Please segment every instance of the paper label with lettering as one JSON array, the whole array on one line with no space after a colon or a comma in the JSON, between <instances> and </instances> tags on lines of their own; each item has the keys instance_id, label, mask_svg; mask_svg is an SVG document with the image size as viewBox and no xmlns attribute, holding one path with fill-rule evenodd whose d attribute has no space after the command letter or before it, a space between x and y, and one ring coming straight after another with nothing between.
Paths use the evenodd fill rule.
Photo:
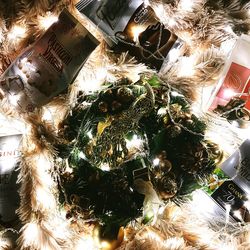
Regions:
<instances>
[{"instance_id":1,"label":"paper label with lettering","mask_svg":"<svg viewBox=\"0 0 250 250\"><path fill-rule=\"evenodd\" d=\"M75 79L79 71L89 56L99 43L91 33L72 15L66 9L61 12L58 21L53 24L37 41L23 52L10 66L1 77L0 85L2 90L6 93L10 103L17 107L21 111L32 112L35 108L48 103L56 96L68 87Z\"/></svg>"},{"instance_id":2,"label":"paper label with lettering","mask_svg":"<svg viewBox=\"0 0 250 250\"><path fill-rule=\"evenodd\" d=\"M101 1L95 0L82 0L75 5L79 11L86 16L103 32L105 40L112 48L115 52L121 52L128 51L130 55L135 57L138 61L146 64L153 68L159 70L164 62L169 60L168 53L173 49L180 50L183 44L181 40L161 23L158 19L154 11L150 6L145 4L142 0L116 0L118 1L108 0Z\"/></svg>"},{"instance_id":3,"label":"paper label with lettering","mask_svg":"<svg viewBox=\"0 0 250 250\"><path fill-rule=\"evenodd\" d=\"M18 171L21 152L20 151L20 147L21 139L22 135L18 134L19 135L14 135L4 136L0 137L0 221L5 222L10 222L18 218L15 212L19 205L20 201L18 191L19 186L17 182Z\"/></svg>"}]
</instances>

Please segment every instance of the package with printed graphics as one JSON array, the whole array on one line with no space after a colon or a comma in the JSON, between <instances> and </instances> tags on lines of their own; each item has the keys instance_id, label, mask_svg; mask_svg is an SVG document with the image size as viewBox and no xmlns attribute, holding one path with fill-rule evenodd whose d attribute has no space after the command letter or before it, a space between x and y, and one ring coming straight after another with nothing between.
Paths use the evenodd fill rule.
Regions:
<instances>
[{"instance_id":1,"label":"package with printed graphics","mask_svg":"<svg viewBox=\"0 0 250 250\"><path fill-rule=\"evenodd\" d=\"M246 140L239 148L236 152L235 152L225 161L221 164L220 168L216 169L207 186L205 189L210 196L210 205L214 207L214 211L218 214L219 212L224 211L224 215L228 214L232 220L240 222L250 222L250 140Z\"/></svg>"},{"instance_id":2,"label":"package with printed graphics","mask_svg":"<svg viewBox=\"0 0 250 250\"><path fill-rule=\"evenodd\" d=\"M0 81L1 93L12 104L21 111L26 112L33 111L35 107L38 107L48 103L54 97L66 89L68 85L72 83L86 60L99 43L79 22L75 17L73 17L65 8L60 15L58 21L53 24L38 40L21 54L8 68L1 77Z\"/></svg>"},{"instance_id":3,"label":"package with printed graphics","mask_svg":"<svg viewBox=\"0 0 250 250\"><path fill-rule=\"evenodd\" d=\"M244 127L249 126L250 114L250 100L249 96L250 80L250 58L248 54L250 50L250 36L242 35L237 41L233 50L229 58L226 63L222 76L215 90L209 103L209 110L217 113L231 121L238 121L240 127Z\"/></svg>"},{"instance_id":4,"label":"package with printed graphics","mask_svg":"<svg viewBox=\"0 0 250 250\"><path fill-rule=\"evenodd\" d=\"M143 0L105 0L101 1L95 0L81 0L76 6L79 11L87 17L101 30L104 35L104 38L111 47L117 52L128 51L131 56L135 56L139 62L143 62L153 68L159 70L164 62L170 60L170 50L175 50L175 56L182 47L182 41L174 34L164 27L164 26L157 18L155 13L151 7L144 4Z\"/></svg>"},{"instance_id":5,"label":"package with printed graphics","mask_svg":"<svg viewBox=\"0 0 250 250\"><path fill-rule=\"evenodd\" d=\"M17 182L18 171L21 153L21 142L22 134L14 134L12 135L6 135L0 137L0 217L1 225L7 225L9 226L17 220L16 208L18 208L20 200L18 192L19 186Z\"/></svg>"}]
</instances>

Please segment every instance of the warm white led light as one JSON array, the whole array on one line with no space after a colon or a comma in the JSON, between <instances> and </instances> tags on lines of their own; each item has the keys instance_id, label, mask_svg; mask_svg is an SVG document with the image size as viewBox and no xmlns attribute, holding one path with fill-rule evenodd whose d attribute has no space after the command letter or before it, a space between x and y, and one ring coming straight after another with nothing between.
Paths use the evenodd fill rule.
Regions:
<instances>
[{"instance_id":1,"label":"warm white led light","mask_svg":"<svg viewBox=\"0 0 250 250\"><path fill-rule=\"evenodd\" d=\"M84 249L93 250L97 249L96 245L93 238L89 236L87 238L87 236L83 238L78 241L76 246L76 250L82 250Z\"/></svg>"},{"instance_id":2,"label":"warm white led light","mask_svg":"<svg viewBox=\"0 0 250 250\"><path fill-rule=\"evenodd\" d=\"M8 33L8 38L12 40L12 39L23 38L26 32L26 28L23 24L23 26L19 25L14 25L10 30Z\"/></svg>"},{"instance_id":3,"label":"warm white led light","mask_svg":"<svg viewBox=\"0 0 250 250\"><path fill-rule=\"evenodd\" d=\"M79 153L79 158L87 160L86 159L86 155L82 152Z\"/></svg>"},{"instance_id":4,"label":"warm white led light","mask_svg":"<svg viewBox=\"0 0 250 250\"><path fill-rule=\"evenodd\" d=\"M228 88L224 90L223 93L223 97L224 99L228 99L228 100L232 98L232 97L236 95L236 94L233 89Z\"/></svg>"},{"instance_id":5,"label":"warm white led light","mask_svg":"<svg viewBox=\"0 0 250 250\"><path fill-rule=\"evenodd\" d=\"M20 101L20 95L8 95L8 99L10 103L14 106L17 106L18 104L19 99Z\"/></svg>"},{"instance_id":6,"label":"warm white led light","mask_svg":"<svg viewBox=\"0 0 250 250\"><path fill-rule=\"evenodd\" d=\"M107 164L103 164L99 167L104 171L109 171L110 169L110 168L109 164L105 163Z\"/></svg>"},{"instance_id":7,"label":"warm white led light","mask_svg":"<svg viewBox=\"0 0 250 250\"><path fill-rule=\"evenodd\" d=\"M46 121L52 121L53 120L53 116L51 110L50 110L46 108L43 109L42 119Z\"/></svg>"},{"instance_id":8,"label":"warm white led light","mask_svg":"<svg viewBox=\"0 0 250 250\"><path fill-rule=\"evenodd\" d=\"M38 21L39 25L42 29L46 30L54 23L58 21L58 17L50 13L48 13L47 16L42 16L38 17Z\"/></svg>"},{"instance_id":9,"label":"warm white led light","mask_svg":"<svg viewBox=\"0 0 250 250\"><path fill-rule=\"evenodd\" d=\"M145 29L146 28L140 25L136 25L131 28L131 29L133 36L133 38L134 42L138 42L139 36Z\"/></svg>"},{"instance_id":10,"label":"warm white led light","mask_svg":"<svg viewBox=\"0 0 250 250\"><path fill-rule=\"evenodd\" d=\"M156 166L158 166L160 162L160 159L159 158L155 158L153 161L153 165Z\"/></svg>"},{"instance_id":11,"label":"warm white led light","mask_svg":"<svg viewBox=\"0 0 250 250\"><path fill-rule=\"evenodd\" d=\"M184 57L182 58L179 66L178 75L180 77L186 77L193 76L195 72L194 65L195 67L195 60L194 56L189 56L191 57Z\"/></svg>"},{"instance_id":12,"label":"warm white led light","mask_svg":"<svg viewBox=\"0 0 250 250\"><path fill-rule=\"evenodd\" d=\"M93 139L93 135L91 131L89 131L88 130L87 135L90 139Z\"/></svg>"},{"instance_id":13,"label":"warm white led light","mask_svg":"<svg viewBox=\"0 0 250 250\"><path fill-rule=\"evenodd\" d=\"M133 135L132 140L126 140L126 144L128 149L136 148L140 148L143 142L144 141L137 136L138 135Z\"/></svg>"},{"instance_id":14,"label":"warm white led light","mask_svg":"<svg viewBox=\"0 0 250 250\"><path fill-rule=\"evenodd\" d=\"M37 224L33 222L31 222L25 225L25 229L23 231L23 236L25 240L24 245L24 247L28 247L33 244L33 243L39 239L39 229Z\"/></svg>"},{"instance_id":15,"label":"warm white led light","mask_svg":"<svg viewBox=\"0 0 250 250\"><path fill-rule=\"evenodd\" d=\"M194 0L181 0L179 4L179 7L184 11L192 11L194 4Z\"/></svg>"},{"instance_id":16,"label":"warm white led light","mask_svg":"<svg viewBox=\"0 0 250 250\"><path fill-rule=\"evenodd\" d=\"M179 58L181 53L180 49L176 48L172 48L174 49L170 50L169 55L168 53L169 62L174 62Z\"/></svg>"}]
</instances>

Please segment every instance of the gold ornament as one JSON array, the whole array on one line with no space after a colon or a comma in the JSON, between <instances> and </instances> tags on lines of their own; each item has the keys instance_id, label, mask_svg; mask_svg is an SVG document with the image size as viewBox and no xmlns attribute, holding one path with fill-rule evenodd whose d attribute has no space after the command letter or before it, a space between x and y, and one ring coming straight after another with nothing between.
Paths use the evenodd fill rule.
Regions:
<instances>
[{"instance_id":1,"label":"gold ornament","mask_svg":"<svg viewBox=\"0 0 250 250\"><path fill-rule=\"evenodd\" d=\"M121 103L115 100L114 100L111 105L112 112L113 111L117 111L121 109L122 105Z\"/></svg>"},{"instance_id":2,"label":"gold ornament","mask_svg":"<svg viewBox=\"0 0 250 250\"><path fill-rule=\"evenodd\" d=\"M95 227L93 232L94 236L93 234L94 239L97 243L99 245L99 249L104 250L114 250L119 247L122 243L124 238L124 227L120 227L117 235L116 239L111 239L113 240L108 239L104 239L100 237L100 227L99 225Z\"/></svg>"},{"instance_id":3,"label":"gold ornament","mask_svg":"<svg viewBox=\"0 0 250 250\"><path fill-rule=\"evenodd\" d=\"M134 97L133 98L133 93L131 89L127 87L123 86L119 88L117 92L117 98L120 102L125 103L129 103L133 101Z\"/></svg>"},{"instance_id":4,"label":"gold ornament","mask_svg":"<svg viewBox=\"0 0 250 250\"><path fill-rule=\"evenodd\" d=\"M98 105L99 110L104 113L107 113L108 111L108 104L105 102L100 102Z\"/></svg>"},{"instance_id":5,"label":"gold ornament","mask_svg":"<svg viewBox=\"0 0 250 250\"><path fill-rule=\"evenodd\" d=\"M223 160L224 156L223 151L219 149L219 146L215 143L208 141L206 141L207 145L207 149L210 157L214 161L216 165L220 164Z\"/></svg>"},{"instance_id":6,"label":"gold ornament","mask_svg":"<svg viewBox=\"0 0 250 250\"><path fill-rule=\"evenodd\" d=\"M169 125L170 121L171 121L169 115L167 114L163 117L163 121L164 125Z\"/></svg>"}]
</instances>

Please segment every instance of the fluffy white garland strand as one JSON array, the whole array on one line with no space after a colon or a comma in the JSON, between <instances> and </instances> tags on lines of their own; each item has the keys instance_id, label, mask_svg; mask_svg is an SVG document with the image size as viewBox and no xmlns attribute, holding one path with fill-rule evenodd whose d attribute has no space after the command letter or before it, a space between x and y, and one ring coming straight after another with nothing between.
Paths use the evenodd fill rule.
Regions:
<instances>
[{"instance_id":1,"label":"fluffy white garland strand","mask_svg":"<svg viewBox=\"0 0 250 250\"><path fill-rule=\"evenodd\" d=\"M128 76L134 79L138 78L138 73L148 73L153 72L142 65L126 59L124 55L115 62L105 51L105 46L97 49L92 55L81 71L75 83L71 87L68 96L58 98L31 119L24 119L30 129L26 133L27 143L24 147L24 151L20 177L22 184L20 192L22 201L19 211L20 217L24 224L18 246L22 249L71 249L76 235L74 231L69 229L66 221L62 222L58 209L55 183L50 173L53 172L53 149L49 147L51 141L54 137L57 125L64 116L58 117L51 111L55 132L42 117L46 110L60 110L62 114L67 114L74 103L77 92L96 82L97 87L105 80L114 80L122 76ZM168 65L160 72L160 76L174 86L181 90L192 99L197 88L203 85L215 84L225 60L225 55L220 48L222 42L229 40L235 40L239 34L249 32L249 4L242 6L238 0L233 0L226 4L222 1L212 1L198 0L188 1L191 5L184 4L186 0L175 1L149 1L163 23L180 36L189 45L189 51L185 57L180 57L178 62L169 69ZM159 217L154 226L135 230L132 237L123 243L122 249L184 249L219 249L214 246L221 248L224 244L231 249L250 249L250 244L247 240L247 228L234 228L240 238L232 238L230 234L226 234L222 240L218 238L219 228L214 226L210 243L196 235L199 231L204 230L201 236L211 232L211 228L204 222L202 217L198 217L194 214L192 205L184 204L176 219L170 211L173 205L167 206L163 215ZM3 6L2 10L9 15L8 24L4 18L0 19L0 40L3 45L0 52L2 58L0 67L3 72L10 60L16 57L20 50L25 47L29 38L35 39L44 31L37 23L38 17L45 14L53 3L48 0L33 1L29 0L16 1L12 0ZM193 70L191 75L179 75L182 71L182 64L186 59L193 63ZM74 1L57 1L60 3L53 7L53 13L58 14L65 4L73 9ZM16 25L24 29L14 38L9 35ZM96 32L86 20L78 15L91 31ZM0 243L1 249L6 249L6 243L3 239ZM5 116L11 114L17 118L17 114L4 110ZM86 236L80 246L87 246Z\"/></svg>"}]
</instances>

